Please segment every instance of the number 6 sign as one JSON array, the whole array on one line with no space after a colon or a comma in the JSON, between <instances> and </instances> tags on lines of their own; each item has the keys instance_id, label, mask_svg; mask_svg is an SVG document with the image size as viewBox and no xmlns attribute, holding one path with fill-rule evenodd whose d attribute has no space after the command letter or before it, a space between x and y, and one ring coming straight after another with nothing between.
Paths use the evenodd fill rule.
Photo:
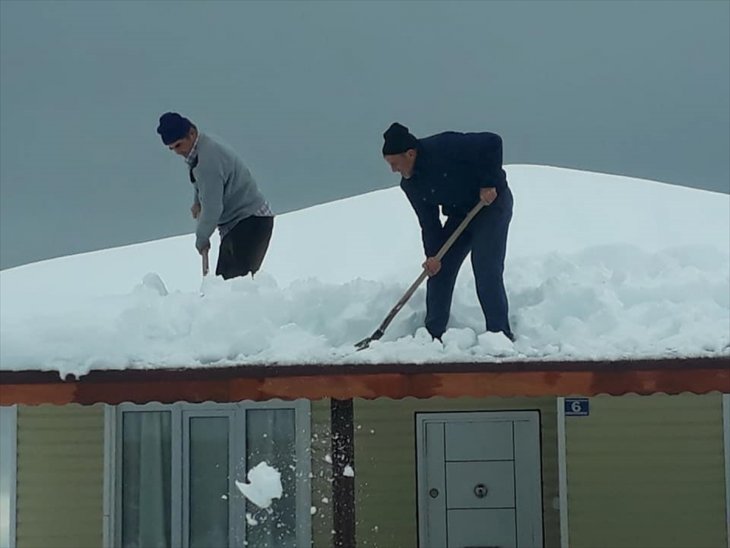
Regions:
<instances>
[{"instance_id":1,"label":"number 6 sign","mask_svg":"<svg viewBox=\"0 0 730 548\"><path fill-rule=\"evenodd\" d=\"M589 398L565 398L564 403L564 412L565 416L589 416Z\"/></svg>"}]
</instances>

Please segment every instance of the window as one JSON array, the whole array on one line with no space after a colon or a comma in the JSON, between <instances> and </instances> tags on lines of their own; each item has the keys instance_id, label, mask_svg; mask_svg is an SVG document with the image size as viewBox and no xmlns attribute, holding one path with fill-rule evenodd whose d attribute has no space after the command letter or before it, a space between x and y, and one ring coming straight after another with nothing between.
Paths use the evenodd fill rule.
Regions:
<instances>
[{"instance_id":1,"label":"window","mask_svg":"<svg viewBox=\"0 0 730 548\"><path fill-rule=\"evenodd\" d=\"M108 417L108 426L114 438L113 459L108 464L113 473L108 487L114 493L109 498L109 544L126 548L171 547L196 548L257 547L278 548L310 545L310 511L309 402L271 402L262 403L214 404L175 404L119 405ZM246 499L235 486L235 481L245 482L247 471L263 461L280 472L283 491L282 499L275 499L269 508L261 509Z\"/></svg>"},{"instance_id":2,"label":"window","mask_svg":"<svg viewBox=\"0 0 730 548\"><path fill-rule=\"evenodd\" d=\"M12 548L16 545L15 540L16 510L16 485L17 423L17 406L0 406L0 547Z\"/></svg>"}]
</instances>

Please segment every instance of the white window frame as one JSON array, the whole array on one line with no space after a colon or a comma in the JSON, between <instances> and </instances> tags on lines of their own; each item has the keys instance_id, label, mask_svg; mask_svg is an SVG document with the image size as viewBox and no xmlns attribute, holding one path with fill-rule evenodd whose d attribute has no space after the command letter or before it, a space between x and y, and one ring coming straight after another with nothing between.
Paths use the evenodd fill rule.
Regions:
<instances>
[{"instance_id":1,"label":"white window frame","mask_svg":"<svg viewBox=\"0 0 730 548\"><path fill-rule=\"evenodd\" d=\"M559 485L558 492L560 523L560 544L561 548L569 548L569 522L568 493L567 449L566 421L565 412L565 397L559 397L556 399L557 411L557 430L558 452L558 475Z\"/></svg>"},{"instance_id":2,"label":"white window frame","mask_svg":"<svg viewBox=\"0 0 730 548\"><path fill-rule=\"evenodd\" d=\"M250 410L271 409L290 409L295 411L295 446L297 467L296 474L296 546L311 546L311 441L310 402L306 400L287 401L279 400L270 400L265 402L248 401L220 404L209 402L196 404L181 402L170 404L150 403L142 405L133 404L105 405L105 433L104 518L103 544L105 548L112 548L121 544L121 528L117 527L121 517L121 490L120 486L121 470L121 428L124 412L165 411L171 413L171 461L182 466L172 465L171 486L171 498L173 509L171 517L171 546L184 546L183 532L187 530L189 509L182 502L189 487L182 473L187 464L188 455L181 452L185 438L184 418L192 416L228 416L231 420L229 434L229 454L232 464L235 455L246 455L245 439L246 412ZM229 504L230 546L241 545L245 539L245 524L244 505ZM234 499L239 495L231 491L230 496ZM244 476L234 478L240 481L246 480Z\"/></svg>"},{"instance_id":3,"label":"white window frame","mask_svg":"<svg viewBox=\"0 0 730 548\"><path fill-rule=\"evenodd\" d=\"M15 548L16 544L17 457L17 405L10 406L0 406L0 494L7 493L7 500L0 499L0 548Z\"/></svg>"}]
</instances>

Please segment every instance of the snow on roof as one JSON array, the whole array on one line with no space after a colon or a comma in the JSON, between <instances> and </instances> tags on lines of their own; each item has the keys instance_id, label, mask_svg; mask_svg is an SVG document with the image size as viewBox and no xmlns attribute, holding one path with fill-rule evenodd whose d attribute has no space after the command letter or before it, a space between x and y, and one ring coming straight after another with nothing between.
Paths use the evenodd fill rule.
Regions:
<instances>
[{"instance_id":1,"label":"snow on roof","mask_svg":"<svg viewBox=\"0 0 730 548\"><path fill-rule=\"evenodd\" d=\"M93 369L200 367L239 364L392 363L649 358L730 355L730 196L625 177L548 167L519 165L506 168L515 200L505 275L516 341L514 346L499 335L486 334L469 262L465 261L455 291L450 327L441 343L433 342L423 328L425 288L420 288L395 319L382 339L363 352L355 352L354 343L371 334L417 276L423 259L417 220L401 190L394 187L277 216L269 254L255 280L207 278L202 298L200 261L189 235L34 263L0 272L0 370L48 370L79 376Z\"/></svg>"}]
</instances>

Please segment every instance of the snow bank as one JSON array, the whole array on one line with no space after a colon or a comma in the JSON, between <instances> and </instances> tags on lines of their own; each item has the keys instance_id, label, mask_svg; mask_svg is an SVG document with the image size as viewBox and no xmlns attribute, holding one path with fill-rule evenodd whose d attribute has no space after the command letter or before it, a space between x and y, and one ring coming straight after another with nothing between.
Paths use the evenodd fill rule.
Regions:
<instances>
[{"instance_id":1,"label":"snow bank","mask_svg":"<svg viewBox=\"0 0 730 548\"><path fill-rule=\"evenodd\" d=\"M93 369L198 366L257 363L295 364L566 359L602 359L730 355L730 196L623 177L536 166L511 166L507 171L516 202L505 274L516 344L485 332L468 259L457 282L450 326L442 345L432 341L423 328L425 288L418 290L379 342L366 351L356 353L352 344L371 334L421 270L422 251L416 218L398 187L285 214L277 218L270 253L256 279L206 280L205 296L200 298L200 264L191 235L52 260L0 272L0 369L44 369L79 375Z\"/></svg>"}]
</instances>

